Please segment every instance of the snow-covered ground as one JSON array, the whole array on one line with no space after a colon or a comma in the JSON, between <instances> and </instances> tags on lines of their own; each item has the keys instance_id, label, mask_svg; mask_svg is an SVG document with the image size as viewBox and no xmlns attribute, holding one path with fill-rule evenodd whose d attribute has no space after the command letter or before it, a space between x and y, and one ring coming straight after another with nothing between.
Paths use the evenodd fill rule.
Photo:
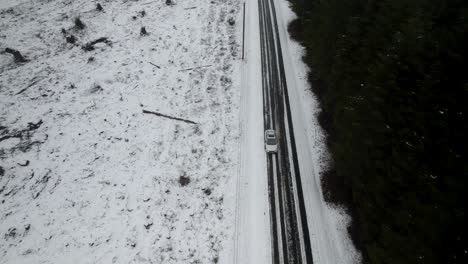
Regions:
<instances>
[{"instance_id":1,"label":"snow-covered ground","mask_svg":"<svg viewBox=\"0 0 468 264\"><path fill-rule=\"evenodd\" d=\"M19 50L29 61L18 65L10 54L0 53L0 263L230 263L233 258L238 164L241 33L241 0L179 0L169 6L162 0L101 0L102 12L96 10L97 1L75 0L0 0L0 51L8 47ZM189 120L195 124L144 113L143 109ZM94 50L87 51L82 48L88 42L107 36L108 41L94 45ZM80 17L86 26L82 31L74 26L75 17ZM75 45L65 42L72 35L76 37ZM143 25L149 34L140 35Z\"/></svg>"},{"instance_id":2,"label":"snow-covered ground","mask_svg":"<svg viewBox=\"0 0 468 264\"><path fill-rule=\"evenodd\" d=\"M277 11L278 24L290 99L292 101L291 106L296 142L300 142L297 146L297 150L301 174L302 184L307 215L314 263L319 264L345 264L360 263L361 256L354 246L346 229L350 220L344 209L328 204L324 200L320 180L321 174L327 167L327 155L324 134L316 118L320 110L317 99L313 94L307 81L307 74L309 70L302 60L304 52L303 48L289 37L287 30L288 23L296 17L286 0L274 0Z\"/></svg>"}]
</instances>

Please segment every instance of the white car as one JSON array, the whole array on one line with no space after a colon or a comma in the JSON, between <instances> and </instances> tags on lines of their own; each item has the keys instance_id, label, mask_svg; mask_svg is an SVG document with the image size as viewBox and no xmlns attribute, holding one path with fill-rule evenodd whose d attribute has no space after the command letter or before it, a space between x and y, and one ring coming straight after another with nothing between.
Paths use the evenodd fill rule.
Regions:
<instances>
[{"instance_id":1,"label":"white car","mask_svg":"<svg viewBox=\"0 0 468 264\"><path fill-rule=\"evenodd\" d=\"M269 129L265 131L265 149L267 153L276 153L277 151L277 139L275 130L271 129Z\"/></svg>"}]
</instances>

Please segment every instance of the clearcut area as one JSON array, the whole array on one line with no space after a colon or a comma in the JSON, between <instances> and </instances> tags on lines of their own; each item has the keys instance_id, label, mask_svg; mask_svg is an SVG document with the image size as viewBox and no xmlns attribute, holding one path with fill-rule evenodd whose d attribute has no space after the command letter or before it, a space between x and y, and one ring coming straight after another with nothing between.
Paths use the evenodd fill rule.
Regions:
<instances>
[{"instance_id":1,"label":"clearcut area","mask_svg":"<svg viewBox=\"0 0 468 264\"><path fill-rule=\"evenodd\" d=\"M0 136L0 263L231 263L233 258L240 130L239 124L241 37L241 4L240 0L116 1L86 1L82 0L32 1L0 1ZM25 61L18 61L12 53L4 52L6 48L20 52Z\"/></svg>"}]
</instances>

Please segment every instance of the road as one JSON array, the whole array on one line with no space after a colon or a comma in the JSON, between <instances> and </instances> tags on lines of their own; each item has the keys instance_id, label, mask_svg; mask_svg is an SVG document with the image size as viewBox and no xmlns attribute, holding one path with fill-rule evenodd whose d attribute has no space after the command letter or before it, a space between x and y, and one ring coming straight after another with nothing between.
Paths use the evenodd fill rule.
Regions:
<instances>
[{"instance_id":1,"label":"road","mask_svg":"<svg viewBox=\"0 0 468 264\"><path fill-rule=\"evenodd\" d=\"M259 8L260 41L261 53L264 129L272 128L276 130L278 138L278 152L274 154L267 154L268 194L269 192L271 233L272 241L271 246L273 263L313 263L313 259L308 228L298 161L288 93L282 55L275 9L273 0L258 0Z\"/></svg>"}]
</instances>

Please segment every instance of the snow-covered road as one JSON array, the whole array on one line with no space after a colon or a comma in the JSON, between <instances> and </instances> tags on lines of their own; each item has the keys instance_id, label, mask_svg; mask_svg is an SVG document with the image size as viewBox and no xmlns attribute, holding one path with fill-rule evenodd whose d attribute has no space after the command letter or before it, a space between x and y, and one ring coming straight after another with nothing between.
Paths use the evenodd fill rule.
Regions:
<instances>
[{"instance_id":1,"label":"snow-covered road","mask_svg":"<svg viewBox=\"0 0 468 264\"><path fill-rule=\"evenodd\" d=\"M302 49L290 40L287 31L287 23L295 17L284 0L255 0L248 3L250 17L260 21L260 30L265 31L263 39L256 34L262 35L258 28L258 22L246 21L250 32L248 39L262 42L260 47L255 43L249 44L253 47L262 49L265 59L263 65L259 65L260 59L258 52L248 55L245 67L249 83L241 85L248 87L250 97L246 108L250 111L261 111L258 106L262 100L258 87L263 81L266 97L265 104L265 126L275 126L283 138L292 138L286 142L280 140L280 144L289 145L290 161L282 170L277 171L270 182L256 178L256 174L260 172L259 163L263 166L271 164L271 160L265 164L264 157L255 156L259 147L253 141L242 141L246 146L242 153L246 159L256 158L259 162L247 162L247 173L240 173L246 179L245 188L248 201L244 207L249 208L255 206L258 210L242 210L244 222L244 230L251 231L248 225L256 227L261 226L261 222L272 227L271 233L264 236L264 229L256 230L251 234L245 231L241 241L247 242L240 259L237 263L296 263L313 263L328 263L358 263L360 258L349 238L346 229L349 219L343 209L330 207L324 201L320 184L320 172L326 168L326 155L323 135L316 118L319 109L306 80L307 68L301 61ZM247 120L247 126L242 130L248 132L249 137L261 140L261 125ZM273 217L269 219L265 218L264 198L258 196L267 193L268 184L274 184L270 191L271 199L268 209ZM280 89L287 86L285 103L289 115L281 115L281 98L274 98ZM300 174L300 179L288 183L288 172L283 170L289 167L292 179ZM286 83L281 84L281 69L284 65ZM278 123L287 123L292 122L286 130L278 127ZM292 191L282 188L280 183L284 180L284 186L293 186ZM259 3L263 11L263 20L259 16ZM248 115L260 117L260 112L255 112ZM261 75L255 67L264 67ZM308 245L312 252L311 257L305 248ZM295 196L292 200L287 201L285 196ZM280 51L284 60L276 53L276 48ZM278 22L278 32L272 29ZM290 215L291 209L295 207L296 213ZM302 235L308 228L308 237ZM298 219L296 228L294 221L294 216ZM277 33L279 38L279 43L275 42ZM274 5L278 10L274 16ZM267 76L262 80L260 79L262 75ZM255 242L250 244L249 238ZM292 204L288 210L288 203ZM298 248L302 253L296 252ZM269 247L264 243L270 243Z\"/></svg>"}]
</instances>

